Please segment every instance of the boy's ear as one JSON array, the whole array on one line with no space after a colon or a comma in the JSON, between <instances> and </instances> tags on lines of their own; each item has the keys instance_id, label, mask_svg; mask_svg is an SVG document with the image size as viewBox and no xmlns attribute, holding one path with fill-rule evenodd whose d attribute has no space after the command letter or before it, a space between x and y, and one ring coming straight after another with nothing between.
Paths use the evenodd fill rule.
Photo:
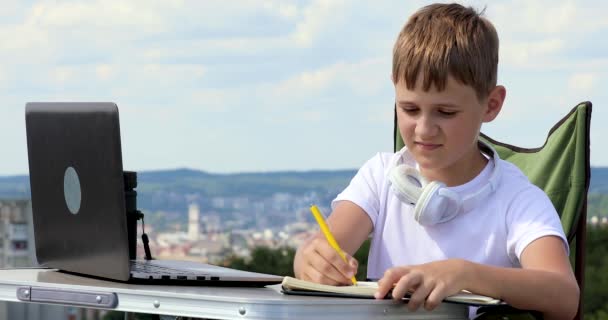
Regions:
<instances>
[{"instance_id":1,"label":"boy's ear","mask_svg":"<svg viewBox=\"0 0 608 320\"><path fill-rule=\"evenodd\" d=\"M394 86L396 84L394 74L391 73L390 78Z\"/></svg>"},{"instance_id":2,"label":"boy's ear","mask_svg":"<svg viewBox=\"0 0 608 320\"><path fill-rule=\"evenodd\" d=\"M494 120L501 110L503 104L506 97L506 89L504 86L498 85L489 93L487 100L485 113L483 118L483 122L490 122Z\"/></svg>"}]
</instances>

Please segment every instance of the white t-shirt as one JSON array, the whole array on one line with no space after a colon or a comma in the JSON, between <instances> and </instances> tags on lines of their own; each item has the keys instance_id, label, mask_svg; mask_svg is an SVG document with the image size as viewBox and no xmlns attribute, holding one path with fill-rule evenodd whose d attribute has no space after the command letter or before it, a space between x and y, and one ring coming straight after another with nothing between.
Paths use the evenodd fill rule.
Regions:
<instances>
[{"instance_id":1,"label":"white t-shirt","mask_svg":"<svg viewBox=\"0 0 608 320\"><path fill-rule=\"evenodd\" d=\"M347 200L356 204L366 212L373 224L372 239L369 255L367 272L370 279L379 279L389 267L404 265L414 265L452 258L460 258L483 264L506 267L520 267L519 259L525 247L537 238L552 235L562 238L567 251L568 246L559 217L550 200L543 191L531 183L527 178L515 165L500 159L500 172L496 191L477 202L474 209L460 214L446 222L431 226L421 226L413 217L414 206L403 202L393 193L386 173L398 158L412 166L416 166L415 159L404 149L403 158L397 153L379 153L364 164L344 191L337 196L332 203L332 209L339 201ZM462 185L449 188L464 198L486 185L494 167L494 161L489 161L481 173L472 180Z\"/></svg>"}]
</instances>

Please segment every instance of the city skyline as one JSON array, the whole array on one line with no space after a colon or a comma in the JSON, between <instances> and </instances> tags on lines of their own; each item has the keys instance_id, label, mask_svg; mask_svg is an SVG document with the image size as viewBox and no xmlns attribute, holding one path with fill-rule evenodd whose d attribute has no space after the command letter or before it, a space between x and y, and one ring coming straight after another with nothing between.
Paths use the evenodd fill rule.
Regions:
<instances>
[{"instance_id":1,"label":"city skyline","mask_svg":"<svg viewBox=\"0 0 608 320\"><path fill-rule=\"evenodd\" d=\"M292 1L188 2L145 1L25 2L8 0L0 16L0 57L6 62L0 67L2 160L0 176L28 174L24 111L26 101L114 101L120 108L124 170L144 171L184 168L220 173L357 168L379 151L392 151L393 113L393 89L390 78L392 44L408 16L430 1ZM600 1L511 1L462 1L480 10L495 24L501 43L498 81L507 87L506 104L496 121L482 126L482 131L496 139L527 147L542 146L550 127L581 101L591 100L594 106L591 129L591 166L608 166L608 150L596 146L608 132L600 120L608 118L608 94L600 85L608 76L608 43L604 38L608 25L602 14L608 5Z\"/></svg>"}]
</instances>

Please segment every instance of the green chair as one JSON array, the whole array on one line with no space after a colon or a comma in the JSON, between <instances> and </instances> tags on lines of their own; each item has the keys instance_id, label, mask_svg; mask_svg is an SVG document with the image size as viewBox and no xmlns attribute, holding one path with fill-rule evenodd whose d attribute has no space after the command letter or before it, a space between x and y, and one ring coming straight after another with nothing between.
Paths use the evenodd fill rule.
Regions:
<instances>
[{"instance_id":1,"label":"green chair","mask_svg":"<svg viewBox=\"0 0 608 320\"><path fill-rule=\"evenodd\" d=\"M530 181L545 191L559 214L560 218L571 248L571 260L580 290L579 310L576 318L581 320L583 308L584 270L584 257L586 226L587 195L590 179L590 149L589 145L591 112L592 106L591 102L583 102L576 106L550 130L545 144L537 148L523 148L497 141L482 133L479 137L494 146L501 158L518 166L528 177ZM404 144L398 129L395 109L394 128L394 151L402 148Z\"/></svg>"}]
</instances>

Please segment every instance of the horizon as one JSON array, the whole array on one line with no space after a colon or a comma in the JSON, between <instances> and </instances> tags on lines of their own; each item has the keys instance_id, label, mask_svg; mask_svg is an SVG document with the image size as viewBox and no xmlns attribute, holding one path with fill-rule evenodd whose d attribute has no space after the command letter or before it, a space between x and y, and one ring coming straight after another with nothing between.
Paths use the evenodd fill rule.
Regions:
<instances>
[{"instance_id":1,"label":"horizon","mask_svg":"<svg viewBox=\"0 0 608 320\"><path fill-rule=\"evenodd\" d=\"M6 63L0 67L0 87L3 93L0 111L3 160L0 165L0 176L29 175L23 110L27 101L114 101L120 109L123 168L140 172L184 167L217 174L356 169L378 152L392 151L394 91L390 79L392 45L408 16L430 1L363 1L299 0L177 2L135 0L30 2L8 1L0 14L0 56ZM595 106L591 120L591 166L608 167L608 150L599 144L608 133L608 126L601 125L608 117L608 93L600 85L608 79L608 41L600 41L608 31L608 23L603 16L608 3L596 0L577 5L567 0L502 1L489 4L476 0L460 2L480 10L485 7L485 16L495 25L500 39L499 83L507 87L506 103L496 121L482 125L482 132L497 140L528 148L542 146L551 127L581 101L591 101Z\"/></svg>"},{"instance_id":2,"label":"horizon","mask_svg":"<svg viewBox=\"0 0 608 320\"><path fill-rule=\"evenodd\" d=\"M230 175L247 174L251 174L292 173L301 173L324 172L347 171L357 171L359 168L348 168L326 169L313 169L291 170L283 170L261 171L246 171L224 172L212 172L210 171L183 167L181 168L156 169L137 171L135 172L139 173L158 173L162 172L183 171L193 171L213 175ZM0 174L0 178L21 177L25 177L29 176L29 173L23 173L25 174L3 175ZM123 170L126 171L133 171L131 170Z\"/></svg>"},{"instance_id":3,"label":"horizon","mask_svg":"<svg viewBox=\"0 0 608 320\"><path fill-rule=\"evenodd\" d=\"M135 171L138 173L144 173L148 174L151 173L155 173L177 171L194 171L207 174L214 175L228 175L251 174L262 174L285 173L302 173L325 172L348 171L356 171L360 168L349 168L327 169L314 169L292 170L285 170L263 171L246 171L224 172L214 172L203 170L189 168L185 168L153 169L149 170ZM25 177L29 176L28 172L24 174L4 175L0 174L0 178ZM590 166L591 169L601 169L605 170L608 169L608 166ZM130 171L129 169L124 171Z\"/></svg>"}]
</instances>

